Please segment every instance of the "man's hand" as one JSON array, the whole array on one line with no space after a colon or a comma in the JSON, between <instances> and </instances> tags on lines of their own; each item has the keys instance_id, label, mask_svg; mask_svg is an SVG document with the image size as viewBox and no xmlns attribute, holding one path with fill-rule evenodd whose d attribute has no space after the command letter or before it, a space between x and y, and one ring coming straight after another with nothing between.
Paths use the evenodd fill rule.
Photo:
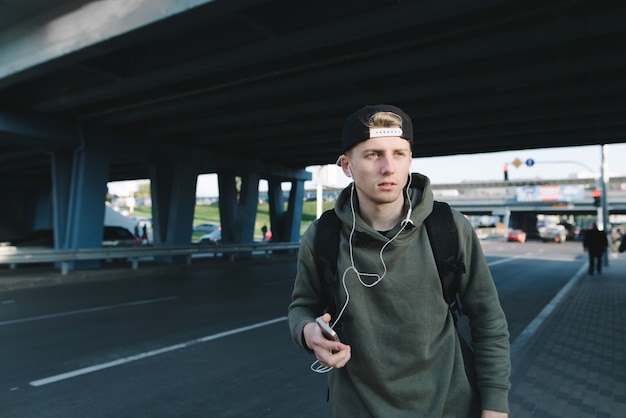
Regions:
<instances>
[{"instance_id":1,"label":"man's hand","mask_svg":"<svg viewBox=\"0 0 626 418\"><path fill-rule=\"evenodd\" d=\"M312 322L304 326L303 333L306 344L310 349L314 351L316 357L322 366L337 368L344 367L351 357L351 350L350 346L339 342L326 339L323 335L319 326L316 323ZM331 319L330 314L324 314L322 318L324 322L329 323Z\"/></svg>"},{"instance_id":2,"label":"man's hand","mask_svg":"<svg viewBox=\"0 0 626 418\"><path fill-rule=\"evenodd\" d=\"M508 418L508 413L496 411L488 410L483 410L482 413L481 418Z\"/></svg>"}]
</instances>

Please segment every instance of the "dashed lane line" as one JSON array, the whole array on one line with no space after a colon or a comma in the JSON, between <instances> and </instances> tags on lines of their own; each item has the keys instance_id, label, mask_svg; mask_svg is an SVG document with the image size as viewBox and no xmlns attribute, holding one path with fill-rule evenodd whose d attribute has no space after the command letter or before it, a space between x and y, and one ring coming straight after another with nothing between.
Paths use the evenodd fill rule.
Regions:
<instances>
[{"instance_id":1,"label":"dashed lane line","mask_svg":"<svg viewBox=\"0 0 626 418\"><path fill-rule=\"evenodd\" d=\"M37 387L57 382L75 377L140 360L181 349L187 348L194 345L218 339L252 330L258 328L268 326L280 322L286 321L288 317L281 317L270 320L242 327L192 340L186 342L141 353L112 361L91 366L33 381L28 383L32 386Z\"/></svg>"},{"instance_id":2,"label":"dashed lane line","mask_svg":"<svg viewBox=\"0 0 626 418\"><path fill-rule=\"evenodd\" d=\"M0 326L15 324L33 321L43 320L61 317L81 314L114 309L126 307L173 300L177 299L177 296L172 296L170 297L158 298L124 303L120 304L110 305L63 312L51 314L29 317L11 320L0 321Z\"/></svg>"}]
</instances>

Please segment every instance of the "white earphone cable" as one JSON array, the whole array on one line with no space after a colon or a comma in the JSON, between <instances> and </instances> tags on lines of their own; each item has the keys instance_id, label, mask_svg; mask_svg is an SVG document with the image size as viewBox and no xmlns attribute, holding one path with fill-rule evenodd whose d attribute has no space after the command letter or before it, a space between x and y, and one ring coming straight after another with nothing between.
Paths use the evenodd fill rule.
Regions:
<instances>
[{"instance_id":1,"label":"white earphone cable","mask_svg":"<svg viewBox=\"0 0 626 418\"><path fill-rule=\"evenodd\" d=\"M381 247L379 254L379 258L383 267L383 272L380 276L378 273L363 273L358 270L355 265L354 256L353 238L356 226L356 213L354 207L354 181L351 188L350 203L352 218L352 227L349 236L349 247L350 261L351 265L346 268L343 273L341 282L346 295L346 300L337 316L330 325L333 329L344 313L350 300L350 297L346 282L347 275L349 271L353 270L362 286L368 288L372 288L381 282L387 273L387 267L383 257L383 253L387 246L397 238L402 231L404 231L409 222L402 222L399 231L388 241ZM317 373L327 373L334 368L327 366L322 366L317 359L311 366L311 370ZM411 213L412 209L412 203L410 199L409 190L411 183L411 177L409 174L409 179L406 188L406 196L409 206L407 216L407 220ZM365 283L362 277L374 277L377 279L370 283Z\"/></svg>"}]
</instances>

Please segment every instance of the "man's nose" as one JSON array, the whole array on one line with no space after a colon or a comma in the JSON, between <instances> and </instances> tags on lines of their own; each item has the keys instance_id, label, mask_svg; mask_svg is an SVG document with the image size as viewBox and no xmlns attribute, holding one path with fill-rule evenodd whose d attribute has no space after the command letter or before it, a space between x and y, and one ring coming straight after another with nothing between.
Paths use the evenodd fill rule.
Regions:
<instances>
[{"instance_id":1,"label":"man's nose","mask_svg":"<svg viewBox=\"0 0 626 418\"><path fill-rule=\"evenodd\" d=\"M395 171L395 164L393 160L392 155L386 154L384 155L382 162L382 171L385 173L394 173Z\"/></svg>"}]
</instances>

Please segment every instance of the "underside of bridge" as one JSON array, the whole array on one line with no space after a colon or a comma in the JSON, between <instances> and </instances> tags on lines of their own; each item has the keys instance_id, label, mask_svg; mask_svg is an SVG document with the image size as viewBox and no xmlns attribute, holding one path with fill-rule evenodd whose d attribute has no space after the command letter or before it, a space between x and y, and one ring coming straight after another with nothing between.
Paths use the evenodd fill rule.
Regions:
<instances>
[{"instance_id":1,"label":"underside of bridge","mask_svg":"<svg viewBox=\"0 0 626 418\"><path fill-rule=\"evenodd\" d=\"M90 1L6 0L0 4L0 189L16 196L17 206L35 201L53 208L53 226L64 231L63 245L84 245L86 238L79 225L100 217L95 204L102 201L106 181L151 178L164 242L178 242L187 231L171 230L174 220L187 218L189 210L172 205L173 199L189 203L192 187L178 187L204 173L219 173L226 204L223 214L241 240L248 235L245 217L254 196L233 189L233 178L246 179L246 191L265 178L278 191L282 182L292 183L294 206L286 210L276 197L274 217L287 226L282 239L294 239L293 219L307 166L334 162L340 149L338 139L344 117L363 104L384 102L398 105L413 117L416 142L413 156L434 156L493 151L624 142L626 98L626 3L585 0L540 1L536 0L447 0L434 2L385 0L296 2L289 0ZM43 190L34 196L25 190Z\"/></svg>"},{"instance_id":2,"label":"underside of bridge","mask_svg":"<svg viewBox=\"0 0 626 418\"><path fill-rule=\"evenodd\" d=\"M148 177L147 160L178 152L204 160L207 154L296 168L333 162L338 152L338 137L344 116L366 103L385 102L401 105L414 119L416 141L415 156L426 156L618 142L624 142L626 79L626 3L599 1L391 1L387 0L294 2L289 0L154 2L11 0L0 3L0 146L2 178L49 176L49 159L44 151L79 145L82 126L105 132L112 149L110 180Z\"/></svg>"}]
</instances>

